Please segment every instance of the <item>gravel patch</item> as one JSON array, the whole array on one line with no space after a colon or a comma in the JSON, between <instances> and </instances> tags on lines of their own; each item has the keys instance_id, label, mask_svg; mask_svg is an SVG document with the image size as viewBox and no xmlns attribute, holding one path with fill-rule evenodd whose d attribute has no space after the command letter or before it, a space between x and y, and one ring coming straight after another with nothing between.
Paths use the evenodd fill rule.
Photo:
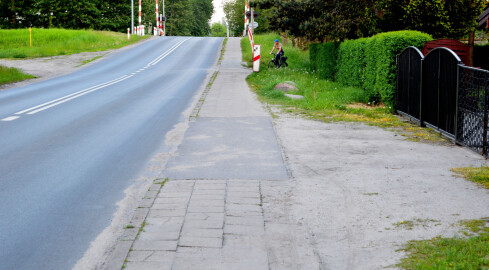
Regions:
<instances>
[{"instance_id":1,"label":"gravel patch","mask_svg":"<svg viewBox=\"0 0 489 270\"><path fill-rule=\"evenodd\" d=\"M463 147L411 142L393 132L357 123L329 123L307 120L273 110L279 117L274 120L278 137L282 144L288 165L294 178L289 187L274 187L264 196L265 212L288 218L283 222L295 225L296 237L307 241L309 245L295 245L297 250L312 249L322 269L381 269L395 265L405 254L397 250L410 240L430 239L439 235L449 237L460 235L458 221L466 219L477 219L489 216L489 191L461 178L455 177L450 169L456 167L487 165L487 161L479 155Z\"/></svg>"}]
</instances>

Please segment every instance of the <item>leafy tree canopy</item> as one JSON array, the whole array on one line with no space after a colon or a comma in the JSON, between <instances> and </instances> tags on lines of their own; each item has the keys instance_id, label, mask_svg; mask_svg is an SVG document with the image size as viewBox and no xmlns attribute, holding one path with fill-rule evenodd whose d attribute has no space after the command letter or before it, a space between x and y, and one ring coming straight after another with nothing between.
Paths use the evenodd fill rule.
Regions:
<instances>
[{"instance_id":1,"label":"leafy tree canopy","mask_svg":"<svg viewBox=\"0 0 489 270\"><path fill-rule=\"evenodd\" d=\"M85 29L105 30L125 32L131 23L131 3L127 0L79 0L75 1L69 0L0 0L0 28L22 28L29 27ZM213 7L212 0L165 0L167 34L174 35L208 36L210 32L209 22L213 13ZM148 28L156 26L156 9L155 0L142 0L142 23ZM138 25L138 0L134 0L135 7L134 22ZM162 0L159 0L159 13L162 13Z\"/></svg>"}]
</instances>

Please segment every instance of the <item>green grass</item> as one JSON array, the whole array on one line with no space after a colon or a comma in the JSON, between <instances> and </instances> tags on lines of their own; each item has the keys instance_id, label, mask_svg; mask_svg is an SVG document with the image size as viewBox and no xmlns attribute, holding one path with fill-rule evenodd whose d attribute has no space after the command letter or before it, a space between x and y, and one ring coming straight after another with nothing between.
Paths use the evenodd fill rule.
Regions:
<instances>
[{"instance_id":1,"label":"green grass","mask_svg":"<svg viewBox=\"0 0 489 270\"><path fill-rule=\"evenodd\" d=\"M406 246L404 250L409 254L408 257L404 258L398 266L403 269L443 269L478 270L489 269L489 234L485 233L479 236L470 238L443 238L437 237L429 240L417 241L410 241Z\"/></svg>"},{"instance_id":2,"label":"green grass","mask_svg":"<svg viewBox=\"0 0 489 270\"><path fill-rule=\"evenodd\" d=\"M391 113L391 109L380 104L369 104L364 90L353 87L347 87L338 83L322 79L317 72L310 70L309 52L287 45L282 42L289 67L279 69L266 67L272 57L269 53L273 47L274 39L281 38L274 34L254 35L255 44L261 44L260 72L251 74L247 80L252 89L256 91L260 99L266 103L283 105L286 111L300 114L315 119L327 122L333 121L362 122L367 124L395 130L413 141L440 142L447 142L441 135L427 128L422 128L406 122L399 117ZM285 96L283 92L274 90L275 85L287 81L293 81L300 91L291 94L304 95L304 100L293 100ZM246 37L241 40L243 59L250 67L252 57L250 41Z\"/></svg>"},{"instance_id":3,"label":"green grass","mask_svg":"<svg viewBox=\"0 0 489 270\"><path fill-rule=\"evenodd\" d=\"M0 66L0 85L10 83L21 81L27 79L34 78L36 77L31 75L27 74L26 74L15 68L10 68L2 66Z\"/></svg>"},{"instance_id":4,"label":"green grass","mask_svg":"<svg viewBox=\"0 0 489 270\"><path fill-rule=\"evenodd\" d=\"M485 166L481 166L483 167L472 167L458 168L450 169L454 172L460 176L465 178L470 181L472 181L488 189L489 189L489 167Z\"/></svg>"},{"instance_id":5,"label":"green grass","mask_svg":"<svg viewBox=\"0 0 489 270\"><path fill-rule=\"evenodd\" d=\"M22 58L43 57L61 55L67 55L82 52L101 51L119 48L136 42L147 37L142 37L133 35L129 41L126 34L104 31L82 30L50 29L44 29L32 28L32 48L29 44L29 29L24 29L6 30L0 29L0 58Z\"/></svg>"},{"instance_id":6,"label":"green grass","mask_svg":"<svg viewBox=\"0 0 489 270\"><path fill-rule=\"evenodd\" d=\"M461 237L445 238L437 237L427 240L411 241L407 243L401 251L405 251L407 255L397 266L403 269L432 269L489 270L489 217L477 220L464 220L459 222L458 226L463 228L462 232L467 236L472 237Z\"/></svg>"}]
</instances>

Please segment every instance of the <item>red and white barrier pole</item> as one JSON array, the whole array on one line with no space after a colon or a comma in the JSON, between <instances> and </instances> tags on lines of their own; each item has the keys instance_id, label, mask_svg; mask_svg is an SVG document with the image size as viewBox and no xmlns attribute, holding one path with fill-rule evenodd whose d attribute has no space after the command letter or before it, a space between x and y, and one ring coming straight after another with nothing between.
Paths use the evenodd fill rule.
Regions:
<instances>
[{"instance_id":1,"label":"red and white barrier pole","mask_svg":"<svg viewBox=\"0 0 489 270\"><path fill-rule=\"evenodd\" d=\"M159 17L158 4L158 0L155 0L156 4L156 29L159 29Z\"/></svg>"},{"instance_id":2,"label":"red and white barrier pole","mask_svg":"<svg viewBox=\"0 0 489 270\"><path fill-rule=\"evenodd\" d=\"M254 45L253 54L253 71L255 72L259 72L260 67L261 49L261 45Z\"/></svg>"},{"instance_id":3,"label":"red and white barrier pole","mask_svg":"<svg viewBox=\"0 0 489 270\"><path fill-rule=\"evenodd\" d=\"M139 28L140 28L138 32L139 35L143 35L141 33L141 13L142 9L141 0L139 0L139 19L138 17L139 24Z\"/></svg>"},{"instance_id":4,"label":"red and white barrier pole","mask_svg":"<svg viewBox=\"0 0 489 270\"><path fill-rule=\"evenodd\" d=\"M244 35L246 35L246 28L248 24L248 18L246 17L246 13L248 10L248 4L249 3L245 2L245 7L244 22Z\"/></svg>"},{"instance_id":5,"label":"red and white barrier pole","mask_svg":"<svg viewBox=\"0 0 489 270\"><path fill-rule=\"evenodd\" d=\"M164 29L164 23L165 22L161 21L159 27L160 35L163 36L164 36L163 27ZM161 20L163 20L163 14L160 14Z\"/></svg>"},{"instance_id":6,"label":"red and white barrier pole","mask_svg":"<svg viewBox=\"0 0 489 270\"><path fill-rule=\"evenodd\" d=\"M130 38L130 28L127 28L128 41Z\"/></svg>"}]
</instances>

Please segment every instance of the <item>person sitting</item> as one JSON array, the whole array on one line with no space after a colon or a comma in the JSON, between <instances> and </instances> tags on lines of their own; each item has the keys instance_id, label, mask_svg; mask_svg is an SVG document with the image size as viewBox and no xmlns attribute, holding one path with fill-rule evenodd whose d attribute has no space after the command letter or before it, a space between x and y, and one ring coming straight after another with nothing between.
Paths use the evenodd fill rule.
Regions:
<instances>
[{"instance_id":1,"label":"person sitting","mask_svg":"<svg viewBox=\"0 0 489 270\"><path fill-rule=\"evenodd\" d=\"M274 47L273 47L271 52L269 53L272 54L275 50L275 49L277 50L276 61L277 65L280 65L282 60L282 56L284 55L284 51L282 45L279 41L278 39L275 39Z\"/></svg>"}]
</instances>

